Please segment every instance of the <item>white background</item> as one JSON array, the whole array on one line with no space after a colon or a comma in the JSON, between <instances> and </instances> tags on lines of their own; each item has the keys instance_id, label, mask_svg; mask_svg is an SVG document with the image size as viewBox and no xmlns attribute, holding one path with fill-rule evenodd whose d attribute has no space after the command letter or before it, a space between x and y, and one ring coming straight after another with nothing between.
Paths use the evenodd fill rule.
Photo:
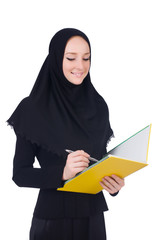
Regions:
<instances>
[{"instance_id":1,"label":"white background","mask_svg":"<svg viewBox=\"0 0 159 240\"><path fill-rule=\"evenodd\" d=\"M157 0L113 0L85 1L87 0L73 1L25 0L5 0L0 3L0 22L1 26L0 51L0 122L1 159L0 164L0 238L6 239L27 240L33 211L37 196L39 190L17 187L12 181L12 163L15 146L15 136L12 130L5 123L21 99L28 96L43 62L48 52L49 43L53 35L59 30L66 27L78 28L86 33L91 41L92 51L91 79L98 92L104 97L109 106L111 124L116 136L109 145L109 149L150 123L152 123L152 131L149 152L149 166L125 179L126 184L118 196L114 198L105 193L110 210L105 215L108 240L142 240L159 239L158 225L159 207L158 179L159 161L158 147L159 123L159 98L158 94L159 90L158 84L159 76L159 6Z\"/></svg>"}]
</instances>

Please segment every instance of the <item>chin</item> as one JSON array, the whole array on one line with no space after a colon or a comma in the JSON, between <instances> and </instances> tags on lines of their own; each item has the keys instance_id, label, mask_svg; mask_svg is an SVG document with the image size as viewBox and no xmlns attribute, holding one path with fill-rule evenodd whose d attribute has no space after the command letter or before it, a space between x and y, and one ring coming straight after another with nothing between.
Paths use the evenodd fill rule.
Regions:
<instances>
[{"instance_id":1,"label":"chin","mask_svg":"<svg viewBox=\"0 0 159 240\"><path fill-rule=\"evenodd\" d=\"M76 80L72 81L73 84L78 85L82 84L82 83L84 79L80 80L74 81Z\"/></svg>"},{"instance_id":2,"label":"chin","mask_svg":"<svg viewBox=\"0 0 159 240\"><path fill-rule=\"evenodd\" d=\"M80 85L84 80L84 78L78 79L80 78L74 79L76 78L71 79L73 78L69 78L68 81L76 85Z\"/></svg>"}]
</instances>

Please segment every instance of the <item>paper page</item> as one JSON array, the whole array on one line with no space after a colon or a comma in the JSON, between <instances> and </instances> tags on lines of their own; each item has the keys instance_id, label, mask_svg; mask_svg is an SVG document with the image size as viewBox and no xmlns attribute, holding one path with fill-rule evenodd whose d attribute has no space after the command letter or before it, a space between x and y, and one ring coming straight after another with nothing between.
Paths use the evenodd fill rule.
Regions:
<instances>
[{"instance_id":1,"label":"paper page","mask_svg":"<svg viewBox=\"0 0 159 240\"><path fill-rule=\"evenodd\" d=\"M149 137L150 133L151 125L148 126L132 136L125 141L120 144L116 147L107 153L109 154L118 156L123 158L132 160L134 161L146 163L148 146L149 141Z\"/></svg>"}]
</instances>

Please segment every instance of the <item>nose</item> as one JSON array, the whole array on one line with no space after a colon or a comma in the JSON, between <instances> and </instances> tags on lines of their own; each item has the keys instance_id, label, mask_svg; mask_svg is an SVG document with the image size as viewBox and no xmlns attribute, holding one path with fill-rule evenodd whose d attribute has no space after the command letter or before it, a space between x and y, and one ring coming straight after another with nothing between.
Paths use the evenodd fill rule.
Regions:
<instances>
[{"instance_id":1,"label":"nose","mask_svg":"<svg viewBox=\"0 0 159 240\"><path fill-rule=\"evenodd\" d=\"M83 59L77 59L76 64L76 68L79 70L83 70L84 66L84 63Z\"/></svg>"}]
</instances>

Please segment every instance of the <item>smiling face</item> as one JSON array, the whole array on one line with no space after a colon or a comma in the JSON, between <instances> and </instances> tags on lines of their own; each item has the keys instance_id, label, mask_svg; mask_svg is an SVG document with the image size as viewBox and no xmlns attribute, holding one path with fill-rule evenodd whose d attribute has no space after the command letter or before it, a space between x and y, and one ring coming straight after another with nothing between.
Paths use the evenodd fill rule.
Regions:
<instances>
[{"instance_id":1,"label":"smiling face","mask_svg":"<svg viewBox=\"0 0 159 240\"><path fill-rule=\"evenodd\" d=\"M66 45L63 60L63 72L68 81L76 85L78 85L82 83L84 79L87 75L89 71L90 65L90 49L88 44L82 37L78 36L73 36L75 37L70 38Z\"/></svg>"}]
</instances>

